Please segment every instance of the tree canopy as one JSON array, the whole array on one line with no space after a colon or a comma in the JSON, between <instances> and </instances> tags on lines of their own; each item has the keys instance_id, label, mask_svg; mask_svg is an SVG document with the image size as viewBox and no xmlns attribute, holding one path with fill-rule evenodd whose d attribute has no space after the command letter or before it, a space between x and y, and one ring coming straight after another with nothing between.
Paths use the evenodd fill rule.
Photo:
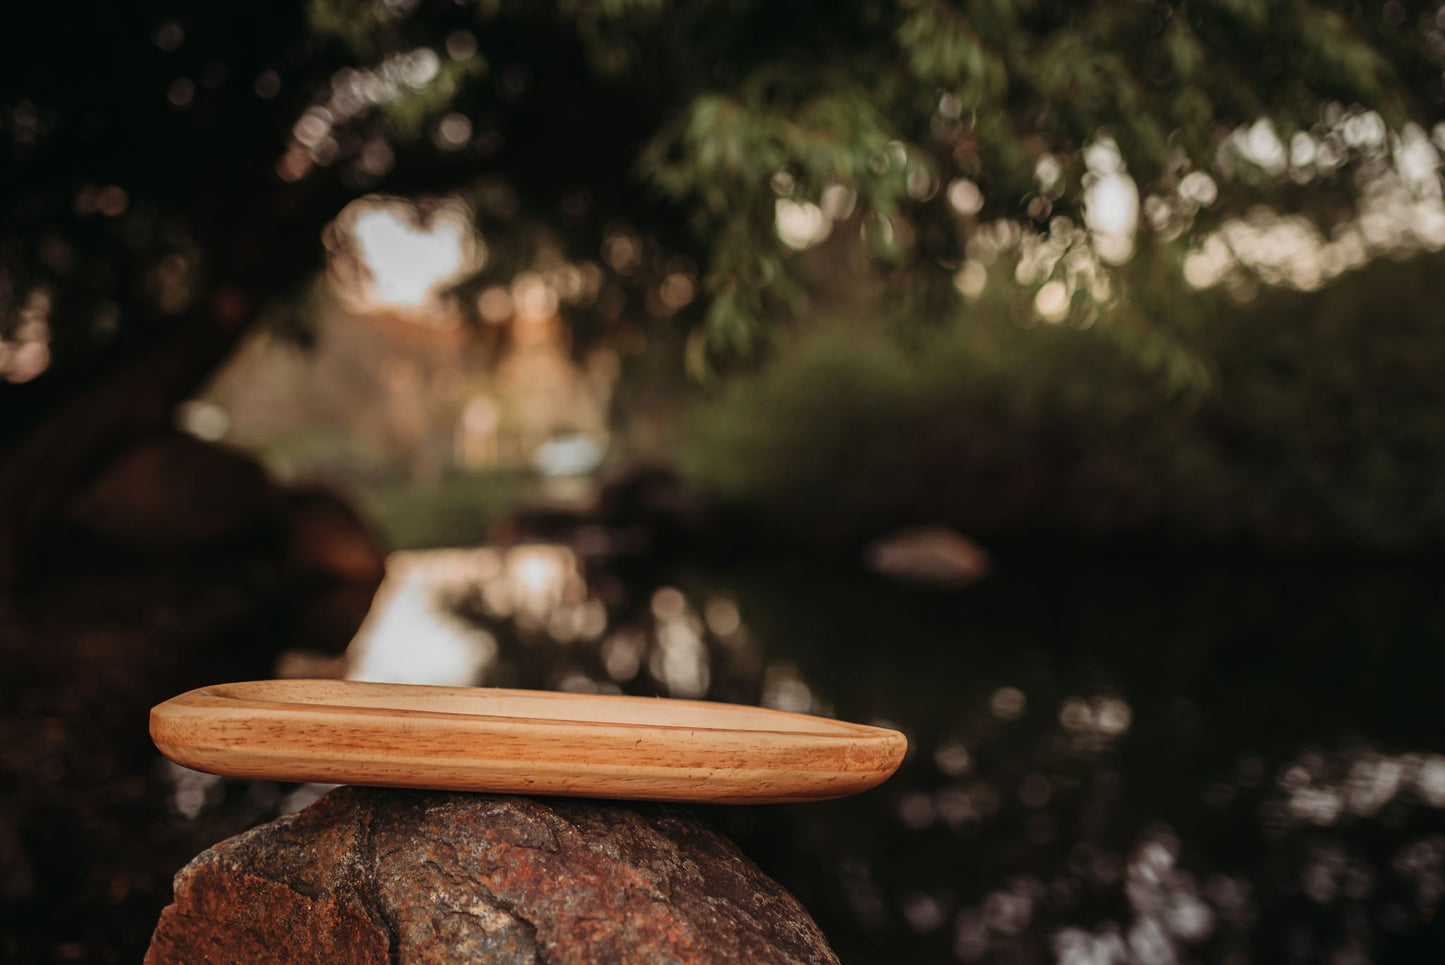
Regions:
<instances>
[{"instance_id":1,"label":"tree canopy","mask_svg":"<svg viewBox=\"0 0 1445 965\"><path fill-rule=\"evenodd\" d=\"M1325 232L1353 218L1382 175L1407 167L1438 195L1438 152L1429 132L1442 114L1445 17L1437 3L1365 4L1340 0L1046 3L1038 0L875 0L790 4L613 0L548 4L414 0L314 0L308 5L230 2L97 5L82 17L57 4L12 8L0 40L0 372L32 399L63 397L107 366L189 326L231 331L284 306L323 262L323 229L350 199L372 192L419 199L459 197L471 206L490 257L458 291L470 311L481 286L541 261L587 266L592 280L567 309L582 331L603 332L625 314L674 315L708 335L707 349L743 348L804 305L809 291L798 253L831 232L851 231L857 255L914 314L942 312L968 288L969 246L997 224L1058 241L1045 272L1018 272L1037 285L1069 266L1126 260L1138 235L1197 240L1257 204L1305 214ZM1101 291L1072 279L1052 300Z\"/></svg>"}]
</instances>

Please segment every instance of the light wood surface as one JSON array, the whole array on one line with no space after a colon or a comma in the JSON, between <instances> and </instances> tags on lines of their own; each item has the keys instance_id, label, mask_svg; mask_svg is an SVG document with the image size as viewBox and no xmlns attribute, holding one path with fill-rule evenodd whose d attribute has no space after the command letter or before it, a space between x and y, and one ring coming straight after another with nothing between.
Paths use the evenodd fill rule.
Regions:
<instances>
[{"instance_id":1,"label":"light wood surface","mask_svg":"<svg viewBox=\"0 0 1445 965\"><path fill-rule=\"evenodd\" d=\"M724 803L772 803L840 797L874 787L895 772L906 750L906 738L896 731L768 709L707 702L482 688L459 688L321 680L277 680L215 685L190 691L152 708L149 731L158 748L171 760L197 770L244 778L589 797Z\"/></svg>"}]
</instances>

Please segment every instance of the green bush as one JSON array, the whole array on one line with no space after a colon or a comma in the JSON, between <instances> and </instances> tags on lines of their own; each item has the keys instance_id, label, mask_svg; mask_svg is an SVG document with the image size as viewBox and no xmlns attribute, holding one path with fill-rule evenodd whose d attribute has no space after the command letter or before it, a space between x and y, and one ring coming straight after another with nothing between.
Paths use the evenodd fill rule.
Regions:
<instances>
[{"instance_id":1,"label":"green bush","mask_svg":"<svg viewBox=\"0 0 1445 965\"><path fill-rule=\"evenodd\" d=\"M1279 547L1340 545L1402 550L1438 546L1445 535L1445 495L1435 483L1445 472L1445 331L1439 326L1438 275L1445 260L1434 256L1401 263L1380 262L1317 293L1269 291L1242 307L1221 293L1191 293L1136 281L1129 311L1147 313L1181 341L1165 348L1132 343L1122 322L1105 318L1094 332L1040 324L1024 326L1004 287L954 322L900 339L896 331L858 319L830 321L791 343L768 367L734 382L690 413L678 464L686 480L723 502L760 512L794 530L826 539L850 539L905 522L942 521L975 533L1065 532L1092 535L1148 535L1194 542L1247 542ZM1205 377L1184 389L1162 362L1184 356L1202 364Z\"/></svg>"}]
</instances>

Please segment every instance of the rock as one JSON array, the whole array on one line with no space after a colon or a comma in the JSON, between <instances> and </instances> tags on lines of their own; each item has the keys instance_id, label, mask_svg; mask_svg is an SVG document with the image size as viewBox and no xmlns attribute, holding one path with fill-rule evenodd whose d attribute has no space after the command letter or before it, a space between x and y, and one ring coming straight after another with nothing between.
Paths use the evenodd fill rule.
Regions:
<instances>
[{"instance_id":1,"label":"rock","mask_svg":"<svg viewBox=\"0 0 1445 965\"><path fill-rule=\"evenodd\" d=\"M69 518L85 529L127 547L146 552L178 552L232 535L272 509L276 494L260 463L238 452L173 431L159 433L137 440L115 456L71 503Z\"/></svg>"},{"instance_id":2,"label":"rock","mask_svg":"<svg viewBox=\"0 0 1445 965\"><path fill-rule=\"evenodd\" d=\"M292 624L292 646L327 657L341 654L368 613L385 573L385 556L380 543L355 510L334 495L321 489L284 490L283 523L286 535L283 563L295 608Z\"/></svg>"},{"instance_id":3,"label":"rock","mask_svg":"<svg viewBox=\"0 0 1445 965\"><path fill-rule=\"evenodd\" d=\"M345 787L334 791L301 813L276 820L216 845L192 861L175 878L175 902L164 910L145 959L148 965L209 962L498 963L753 963L837 962L819 930L794 898L764 875L725 838L685 812L666 806Z\"/></svg>"},{"instance_id":4,"label":"rock","mask_svg":"<svg viewBox=\"0 0 1445 965\"><path fill-rule=\"evenodd\" d=\"M286 490L284 514L287 537L286 557L291 568L297 572L321 576L338 583L363 587L369 595L374 592L384 576L384 552L375 536L352 507L328 491L313 488Z\"/></svg>"},{"instance_id":5,"label":"rock","mask_svg":"<svg viewBox=\"0 0 1445 965\"><path fill-rule=\"evenodd\" d=\"M325 492L288 490L268 478L262 464L243 453L168 429L124 427L87 442L83 419L31 451L28 464L0 459L17 501L0 521L0 739L0 961L136 962L142 957L178 866L213 842L276 816L276 789L264 783L208 783L201 802L182 805L182 780L162 764L144 726L150 706L203 684L273 677L279 656L286 655L289 673L339 674L340 656L368 610L382 571L382 549L356 512ZM84 451L58 454L45 447L73 444Z\"/></svg>"},{"instance_id":6,"label":"rock","mask_svg":"<svg viewBox=\"0 0 1445 965\"><path fill-rule=\"evenodd\" d=\"M0 861L0 963L65 960L139 962L164 904L171 900L170 877L186 860L222 838L276 816L276 787L262 782L206 784L202 799L185 805L182 784L148 740L145 724L149 708L168 697L205 684L272 677L283 654L290 673L339 674L339 657L364 617L381 574L381 549L357 515L326 493L289 491L266 479L259 464L236 452L172 433L156 432L125 442L68 504L55 498L52 518L28 522L28 541L7 557L19 565L10 584L0 586ZM13 533L0 524L0 558Z\"/></svg>"},{"instance_id":7,"label":"rock","mask_svg":"<svg viewBox=\"0 0 1445 965\"><path fill-rule=\"evenodd\" d=\"M990 572L992 564L989 555L982 547L952 530L941 526L928 526L897 531L870 544L865 551L864 560L871 570L892 578L942 589L962 588L982 580Z\"/></svg>"}]
</instances>

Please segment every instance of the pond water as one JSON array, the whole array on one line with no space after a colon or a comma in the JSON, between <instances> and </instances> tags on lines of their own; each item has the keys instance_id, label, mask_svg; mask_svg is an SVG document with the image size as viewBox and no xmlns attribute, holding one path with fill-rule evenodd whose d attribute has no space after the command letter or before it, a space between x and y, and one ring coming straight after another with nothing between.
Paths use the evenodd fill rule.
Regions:
<instances>
[{"instance_id":1,"label":"pond water","mask_svg":"<svg viewBox=\"0 0 1445 965\"><path fill-rule=\"evenodd\" d=\"M394 554L374 610L352 648L352 678L702 697L888 724L907 733L911 751L896 776L876 790L838 801L786 806L697 808L804 903L845 962L1330 962L1445 961L1445 617L1443 568L1031 551L997 553L995 572L973 588L949 593L915 590L866 573L852 561L776 557L588 563L564 545ZM251 823L307 803L324 790L232 782L177 770L171 806L189 819L235 811Z\"/></svg>"},{"instance_id":2,"label":"pond water","mask_svg":"<svg viewBox=\"0 0 1445 965\"><path fill-rule=\"evenodd\" d=\"M1445 622L1440 568L1094 555L1033 550L1001 555L991 577L960 593L925 592L891 583L846 562L774 557L639 565L584 565L564 546L398 555L393 564L393 599L359 638L352 676L712 698L887 723L907 733L911 752L897 775L879 789L841 801L805 805L700 809L806 905L846 962L1046 961L1083 962L1440 960L1445 948L1439 911L1445 890ZM404 613L435 600L425 635Z\"/></svg>"}]
</instances>

